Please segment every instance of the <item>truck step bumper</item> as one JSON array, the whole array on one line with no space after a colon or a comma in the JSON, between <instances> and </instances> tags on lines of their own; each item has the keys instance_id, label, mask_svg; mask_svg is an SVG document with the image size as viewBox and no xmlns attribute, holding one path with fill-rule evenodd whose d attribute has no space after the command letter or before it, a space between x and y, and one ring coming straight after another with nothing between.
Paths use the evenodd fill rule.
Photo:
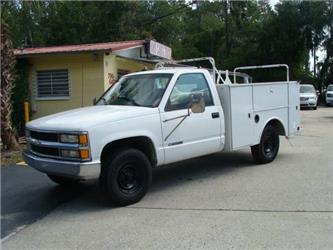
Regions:
<instances>
[{"instance_id":1,"label":"truck step bumper","mask_svg":"<svg viewBox=\"0 0 333 250\"><path fill-rule=\"evenodd\" d=\"M73 178L82 179L89 179L98 177L100 173L100 162L78 162L60 161L46 158L42 158L31 154L25 151L23 154L24 161L30 166L43 173L69 177Z\"/></svg>"}]
</instances>

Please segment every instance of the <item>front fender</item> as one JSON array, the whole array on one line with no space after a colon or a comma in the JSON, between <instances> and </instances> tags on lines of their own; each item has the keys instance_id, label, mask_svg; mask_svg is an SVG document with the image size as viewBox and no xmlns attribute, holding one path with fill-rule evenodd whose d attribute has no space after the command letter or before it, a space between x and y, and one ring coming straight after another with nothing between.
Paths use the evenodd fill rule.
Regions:
<instances>
[{"instance_id":1,"label":"front fender","mask_svg":"<svg viewBox=\"0 0 333 250\"><path fill-rule=\"evenodd\" d=\"M158 165L164 163L164 152L162 142L162 134L160 122L160 118L159 114L148 115L148 116L132 118L114 122L97 127L99 128L94 128L91 134L91 144L92 156L93 160L100 159L101 154L105 146L110 143L117 140L143 136L149 138L152 142L154 146Z\"/></svg>"}]
</instances>

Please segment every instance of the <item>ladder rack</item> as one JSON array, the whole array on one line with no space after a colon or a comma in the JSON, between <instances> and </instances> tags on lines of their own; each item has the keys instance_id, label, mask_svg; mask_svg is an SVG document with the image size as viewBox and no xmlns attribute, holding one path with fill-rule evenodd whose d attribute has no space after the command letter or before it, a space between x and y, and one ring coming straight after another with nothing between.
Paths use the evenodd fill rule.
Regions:
<instances>
[{"instance_id":1,"label":"ladder rack","mask_svg":"<svg viewBox=\"0 0 333 250\"><path fill-rule=\"evenodd\" d=\"M204 68L208 70L211 74L216 84L232 84L232 83L229 78L229 74L230 75L236 74L236 76L243 77L245 80L245 82L249 82L252 78L248 75L243 73L238 72L236 73L231 73L227 70L218 70L215 65L215 59L212 57L203 57L199 58L194 58L178 60L164 61L160 62L155 65L155 69L166 69L183 67L190 68L198 68L198 67L186 65L186 63L207 61L209 62L211 66L210 68L201 67L199 68ZM222 75L225 75L225 78L222 77Z\"/></svg>"},{"instance_id":2,"label":"ladder rack","mask_svg":"<svg viewBox=\"0 0 333 250\"><path fill-rule=\"evenodd\" d=\"M159 62L155 65L155 69L165 69L185 67L188 68L203 68L208 70L211 74L216 84L237 84L237 76L243 78L245 83L252 83L252 77L245 73L237 72L238 70L259 69L268 68L285 67L287 74L286 80L289 81L289 69L288 65L284 64L261 65L257 66L250 66L236 67L231 73L227 70L220 70L216 68L215 61L214 57L201 57L199 58L192 58L188 59L176 60L163 61ZM199 67L194 66L186 65L186 63L197 62L201 61L207 61L211 64L211 68ZM229 79L229 75L233 77L233 82ZM226 76L223 79L222 75Z\"/></svg>"}]
</instances>

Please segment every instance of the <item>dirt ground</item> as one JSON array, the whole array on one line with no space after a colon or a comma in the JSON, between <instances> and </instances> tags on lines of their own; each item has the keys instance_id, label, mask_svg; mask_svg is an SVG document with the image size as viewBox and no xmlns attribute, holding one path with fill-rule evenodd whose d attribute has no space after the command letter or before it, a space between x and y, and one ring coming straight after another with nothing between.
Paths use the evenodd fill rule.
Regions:
<instances>
[{"instance_id":1,"label":"dirt ground","mask_svg":"<svg viewBox=\"0 0 333 250\"><path fill-rule=\"evenodd\" d=\"M23 161L22 154L23 150L26 148L26 144L25 143L21 143L23 144L20 144L21 149L18 151L9 151L1 149L1 167L4 167L12 165Z\"/></svg>"}]
</instances>

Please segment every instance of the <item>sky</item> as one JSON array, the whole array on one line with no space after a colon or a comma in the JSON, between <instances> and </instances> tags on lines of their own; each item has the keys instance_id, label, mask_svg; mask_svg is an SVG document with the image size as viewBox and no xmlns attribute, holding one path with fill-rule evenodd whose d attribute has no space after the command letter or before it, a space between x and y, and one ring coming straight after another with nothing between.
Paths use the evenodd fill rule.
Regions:
<instances>
[{"instance_id":1,"label":"sky","mask_svg":"<svg viewBox=\"0 0 333 250\"><path fill-rule=\"evenodd\" d=\"M279 1L280 0L269 0L269 4L270 4L273 9L274 7Z\"/></svg>"}]
</instances>

